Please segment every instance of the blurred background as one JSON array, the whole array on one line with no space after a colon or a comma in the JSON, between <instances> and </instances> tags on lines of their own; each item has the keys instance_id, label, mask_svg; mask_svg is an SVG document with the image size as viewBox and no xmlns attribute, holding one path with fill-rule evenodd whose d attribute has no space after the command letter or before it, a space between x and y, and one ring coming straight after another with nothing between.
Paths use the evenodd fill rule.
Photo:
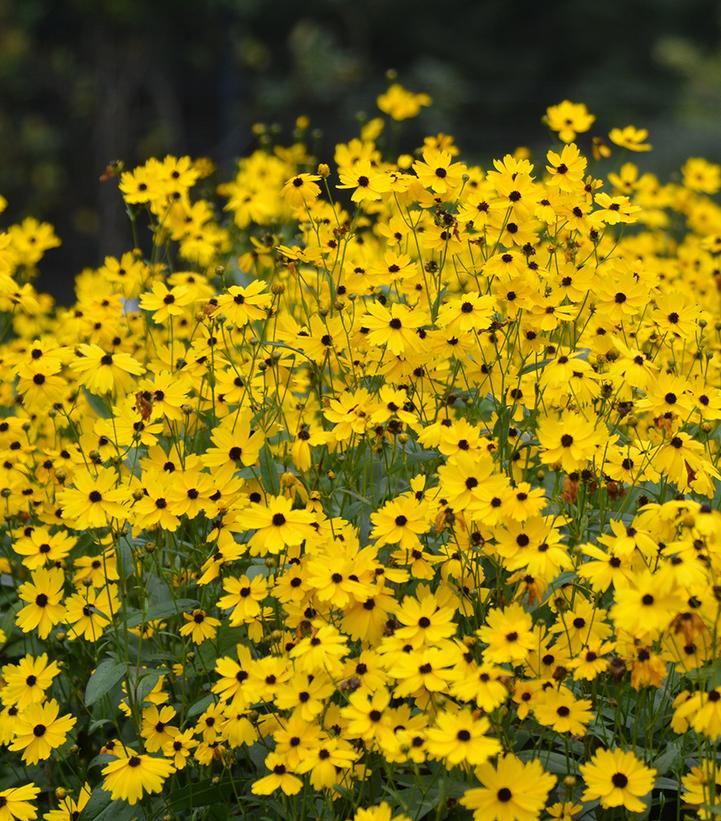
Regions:
<instances>
[{"instance_id":1,"label":"blurred background","mask_svg":"<svg viewBox=\"0 0 721 821\"><path fill-rule=\"evenodd\" d=\"M79 270L132 247L117 184L98 182L107 163L121 159L128 168L152 155L173 153L211 156L225 177L232 175L234 158L255 147L250 126L259 121L283 125L288 142L295 117L303 112L323 134L319 145L330 154L334 142L354 135L356 112L375 113L375 97L387 87L384 71L394 68L404 86L431 94L434 104L412 127L407 148L424 133L454 132L467 160L482 162L522 145L543 144L546 134L540 120L547 106L565 98L585 102L597 116L596 133L627 124L650 128L654 152L639 163L670 174L691 154L721 161L721 4L716 0L536 1L468 0L151 0L0 0L0 192L10 201L2 225L33 215L53 222L64 245L47 253L38 286L66 304L72 300L72 279Z\"/></svg>"}]
</instances>

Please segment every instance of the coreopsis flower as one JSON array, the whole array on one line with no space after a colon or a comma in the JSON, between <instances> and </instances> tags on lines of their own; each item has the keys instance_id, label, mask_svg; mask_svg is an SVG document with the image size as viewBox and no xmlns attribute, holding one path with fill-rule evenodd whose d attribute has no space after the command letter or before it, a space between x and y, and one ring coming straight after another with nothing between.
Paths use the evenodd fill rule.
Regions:
<instances>
[{"instance_id":1,"label":"coreopsis flower","mask_svg":"<svg viewBox=\"0 0 721 821\"><path fill-rule=\"evenodd\" d=\"M595 224L615 225L621 223L632 223L637 221L641 208L631 203L628 197L622 195L612 196L604 192L595 194L595 203L600 207L589 215L589 219Z\"/></svg>"},{"instance_id":2,"label":"coreopsis flower","mask_svg":"<svg viewBox=\"0 0 721 821\"><path fill-rule=\"evenodd\" d=\"M293 500L280 496L268 496L265 504L254 503L241 511L241 520L245 528L256 531L250 539L251 550L257 555L266 553L277 554L287 547L299 547L304 540L313 538L315 531L313 527L315 517L310 511L293 509Z\"/></svg>"},{"instance_id":3,"label":"coreopsis flower","mask_svg":"<svg viewBox=\"0 0 721 821\"><path fill-rule=\"evenodd\" d=\"M60 707L57 701L52 699L40 704L31 704L17 714L15 728L15 735L10 747L13 752L22 751L22 758L25 763L34 764L50 757L53 750L59 748L65 743L67 735L76 723L76 718L70 715L59 716Z\"/></svg>"},{"instance_id":4,"label":"coreopsis flower","mask_svg":"<svg viewBox=\"0 0 721 821\"><path fill-rule=\"evenodd\" d=\"M103 395L117 391L128 392L133 384L133 377L144 373L144 367L129 354L121 352L107 352L97 345L93 344L81 344L75 349L76 357L70 364L70 369L79 374L85 386L92 393Z\"/></svg>"},{"instance_id":5,"label":"coreopsis flower","mask_svg":"<svg viewBox=\"0 0 721 821\"><path fill-rule=\"evenodd\" d=\"M428 321L422 310L417 308L413 310L405 305L394 302L388 308L378 302L371 302L366 304L367 313L362 319L363 326L368 330L367 337L370 344L380 347L386 346L392 354L399 355L417 351L420 347L420 340L417 333L418 329Z\"/></svg>"},{"instance_id":6,"label":"coreopsis flower","mask_svg":"<svg viewBox=\"0 0 721 821\"><path fill-rule=\"evenodd\" d=\"M579 769L585 784L585 789L582 797L584 801L599 799L603 808L622 807L631 812L643 812L647 805L640 799L648 794L653 787L656 771L648 767L631 752L614 749L599 749L588 763L581 764Z\"/></svg>"},{"instance_id":7,"label":"coreopsis flower","mask_svg":"<svg viewBox=\"0 0 721 821\"><path fill-rule=\"evenodd\" d=\"M246 286L234 285L229 287L227 292L220 294L217 298L217 304L212 313L212 317L222 317L240 329L250 322L266 318L272 301L272 295L267 292L267 283L262 280L253 280Z\"/></svg>"},{"instance_id":8,"label":"coreopsis flower","mask_svg":"<svg viewBox=\"0 0 721 821\"><path fill-rule=\"evenodd\" d=\"M638 129L630 125L623 128L613 128L609 133L609 138L611 142L620 147L632 151L641 152L650 151L652 147L647 141L648 135L648 129Z\"/></svg>"},{"instance_id":9,"label":"coreopsis flower","mask_svg":"<svg viewBox=\"0 0 721 821\"><path fill-rule=\"evenodd\" d=\"M44 821L72 821L80 816L90 799L91 795L91 790L90 786L86 781L79 790L77 800L70 795L65 795L59 799L59 808L45 813L43 817Z\"/></svg>"},{"instance_id":10,"label":"coreopsis flower","mask_svg":"<svg viewBox=\"0 0 721 821\"><path fill-rule=\"evenodd\" d=\"M695 710L690 715L691 725L695 731L715 740L721 737L721 688L717 688L704 692L695 693L689 700L689 704L694 706ZM686 712L690 712L687 706Z\"/></svg>"},{"instance_id":11,"label":"coreopsis flower","mask_svg":"<svg viewBox=\"0 0 721 821\"><path fill-rule=\"evenodd\" d=\"M402 626L396 630L395 635L398 639L410 643L414 648L425 644L432 645L441 640L451 637L456 632L456 627L453 621L455 614L455 608L450 606L442 606L438 600L432 593L427 592L418 598L407 596L403 599L401 606L396 612L395 617Z\"/></svg>"},{"instance_id":12,"label":"coreopsis flower","mask_svg":"<svg viewBox=\"0 0 721 821\"><path fill-rule=\"evenodd\" d=\"M523 661L535 645L537 640L532 631L532 620L530 614L525 611L521 605L513 604L503 610L497 609L491 611L487 617L486 624L479 629L478 633L481 639L487 646L484 652L484 658L491 662L517 664Z\"/></svg>"},{"instance_id":13,"label":"coreopsis flower","mask_svg":"<svg viewBox=\"0 0 721 821\"><path fill-rule=\"evenodd\" d=\"M721 769L717 761L707 758L701 760L697 766L691 767L690 771L683 777L682 782L684 790L684 800L686 804L691 806L703 821L707 821L715 817L721 791Z\"/></svg>"},{"instance_id":14,"label":"coreopsis flower","mask_svg":"<svg viewBox=\"0 0 721 821\"><path fill-rule=\"evenodd\" d=\"M165 744L162 751L164 756L172 761L176 771L183 770L185 767L192 751L199 743L193 737L193 732L191 728L181 733L176 734L169 740Z\"/></svg>"},{"instance_id":15,"label":"coreopsis flower","mask_svg":"<svg viewBox=\"0 0 721 821\"><path fill-rule=\"evenodd\" d=\"M707 194L716 194L721 188L721 166L714 163L710 163L706 160L702 158L689 158L682 169L683 179L684 186L692 191L701 192Z\"/></svg>"},{"instance_id":16,"label":"coreopsis flower","mask_svg":"<svg viewBox=\"0 0 721 821\"><path fill-rule=\"evenodd\" d=\"M226 418L214 428L211 437L214 446L207 449L203 455L203 464L210 469L219 468L231 462L238 466L249 466L255 464L265 440L263 432L251 426L251 415L247 410Z\"/></svg>"},{"instance_id":17,"label":"coreopsis flower","mask_svg":"<svg viewBox=\"0 0 721 821\"><path fill-rule=\"evenodd\" d=\"M24 710L30 704L40 703L45 700L46 692L50 687L54 679L60 672L60 667L56 661L49 661L47 653L34 657L29 654L24 656L18 663L2 666L2 677L4 684L0 690L0 697L4 705L14 705L20 710Z\"/></svg>"},{"instance_id":18,"label":"coreopsis flower","mask_svg":"<svg viewBox=\"0 0 721 821\"><path fill-rule=\"evenodd\" d=\"M358 754L348 742L341 738L323 735L308 748L297 767L299 773L309 773L310 782L315 790L331 789L342 780L358 758Z\"/></svg>"},{"instance_id":19,"label":"coreopsis flower","mask_svg":"<svg viewBox=\"0 0 721 821\"><path fill-rule=\"evenodd\" d=\"M183 613L183 617L186 623L181 627L179 632L181 636L189 636L194 644L201 644L207 640L211 640L216 636L217 628L221 625L221 621L211 616L201 609L197 608L190 613Z\"/></svg>"},{"instance_id":20,"label":"coreopsis flower","mask_svg":"<svg viewBox=\"0 0 721 821\"><path fill-rule=\"evenodd\" d=\"M110 792L113 800L123 800L132 805L136 804L146 793L157 793L162 791L164 782L175 770L174 764L169 760L152 756L142 753L135 753L132 749L128 749L116 755L116 759L107 764L102 771L103 779L103 788Z\"/></svg>"},{"instance_id":21,"label":"coreopsis flower","mask_svg":"<svg viewBox=\"0 0 721 821\"><path fill-rule=\"evenodd\" d=\"M376 101L379 109L390 116L394 121L401 121L418 116L422 108L431 105L431 99L428 94L411 92L398 83L392 83L384 93L378 96Z\"/></svg>"},{"instance_id":22,"label":"coreopsis flower","mask_svg":"<svg viewBox=\"0 0 721 821\"><path fill-rule=\"evenodd\" d=\"M101 638L104 630L111 622L120 609L120 602L117 591L117 585L109 584L101 589L86 588L67 598L65 602L66 611L64 620L68 625L68 637L72 639L83 638L87 641L94 642Z\"/></svg>"},{"instance_id":23,"label":"coreopsis flower","mask_svg":"<svg viewBox=\"0 0 721 821\"><path fill-rule=\"evenodd\" d=\"M526 763L513 755L505 755L499 758L496 766L486 762L476 768L475 775L483 786L467 790L459 800L462 805L472 810L475 821L535 821L545 805L547 797L556 782L556 777L545 772L538 759L532 759Z\"/></svg>"},{"instance_id":24,"label":"coreopsis flower","mask_svg":"<svg viewBox=\"0 0 721 821\"><path fill-rule=\"evenodd\" d=\"M391 693L384 687L372 692L365 687L361 687L353 692L349 697L347 706L341 708L341 715L347 723L347 737L352 738L358 738L368 743L375 740L382 748L386 747L393 749L395 745L395 740L390 707Z\"/></svg>"},{"instance_id":25,"label":"coreopsis flower","mask_svg":"<svg viewBox=\"0 0 721 821\"><path fill-rule=\"evenodd\" d=\"M142 711L142 720L141 733L147 752L151 753L160 751L179 734L178 728L170 724L176 714L174 708L168 705L159 707L151 704Z\"/></svg>"},{"instance_id":26,"label":"coreopsis flower","mask_svg":"<svg viewBox=\"0 0 721 821\"><path fill-rule=\"evenodd\" d=\"M592 421L577 413L566 412L557 417L546 416L541 419L538 430L539 441L541 446L541 462L551 465L559 464L564 471L568 473L585 467L593 457L599 437Z\"/></svg>"},{"instance_id":27,"label":"coreopsis flower","mask_svg":"<svg viewBox=\"0 0 721 821\"><path fill-rule=\"evenodd\" d=\"M281 190L281 195L292 208L302 208L307 207L320 196L320 187L316 184L321 178L318 174L300 173L295 175L286 181Z\"/></svg>"},{"instance_id":28,"label":"coreopsis flower","mask_svg":"<svg viewBox=\"0 0 721 821\"><path fill-rule=\"evenodd\" d=\"M354 189L350 199L355 203L374 202L380 200L384 194L390 190L390 178L385 173L381 172L367 160L360 160L351 167L339 167L339 177L341 182L336 187L340 189Z\"/></svg>"},{"instance_id":29,"label":"coreopsis flower","mask_svg":"<svg viewBox=\"0 0 721 821\"><path fill-rule=\"evenodd\" d=\"M563 147L560 153L553 151L547 153L547 164L546 168L550 175L550 183L565 192L576 192L583 183L587 160L581 154L577 146L573 143Z\"/></svg>"},{"instance_id":30,"label":"coreopsis flower","mask_svg":"<svg viewBox=\"0 0 721 821\"><path fill-rule=\"evenodd\" d=\"M31 821L37 817L37 810L32 802L36 800L41 789L32 783L21 786L10 788L0 791L0 821Z\"/></svg>"},{"instance_id":31,"label":"coreopsis flower","mask_svg":"<svg viewBox=\"0 0 721 821\"><path fill-rule=\"evenodd\" d=\"M342 660L348 654L347 639L332 625L326 624L316 626L311 635L301 639L289 653L291 659L295 660L295 667L302 672L311 673L326 671L333 676L338 675L343 667Z\"/></svg>"},{"instance_id":32,"label":"coreopsis flower","mask_svg":"<svg viewBox=\"0 0 721 821\"><path fill-rule=\"evenodd\" d=\"M223 589L226 594L219 598L217 603L218 607L224 610L230 610L229 623L232 627L251 622L260 615L262 602L267 596L267 584L263 576L257 575L251 581L246 576L227 578L223 580Z\"/></svg>"},{"instance_id":33,"label":"coreopsis flower","mask_svg":"<svg viewBox=\"0 0 721 821\"><path fill-rule=\"evenodd\" d=\"M56 568L44 569L40 568L31 574L31 580L24 583L18 588L18 598L27 603L16 615L16 624L23 632L27 633L37 629L40 639L46 639L52 628L63 620L65 609L61 602L63 596L64 576L62 569Z\"/></svg>"},{"instance_id":34,"label":"coreopsis flower","mask_svg":"<svg viewBox=\"0 0 721 821\"><path fill-rule=\"evenodd\" d=\"M402 549L411 550L421 545L417 535L427 532L429 526L426 509L413 498L399 498L388 502L379 510L371 514L371 521L373 525L372 536L379 545L392 544L399 544Z\"/></svg>"},{"instance_id":35,"label":"coreopsis flower","mask_svg":"<svg viewBox=\"0 0 721 821\"><path fill-rule=\"evenodd\" d=\"M477 665L473 660L467 662L464 657L464 664L456 664L451 685L451 694L467 702L475 701L478 707L487 713L491 713L508 699L509 693L506 684L507 670L499 666L485 661Z\"/></svg>"},{"instance_id":36,"label":"coreopsis flower","mask_svg":"<svg viewBox=\"0 0 721 821\"><path fill-rule=\"evenodd\" d=\"M563 686L560 690L552 689L541 692L534 705L534 716L540 724L551 727L555 732L564 733L568 732L578 736L584 736L587 725L593 717L590 699L576 699L571 691Z\"/></svg>"},{"instance_id":37,"label":"coreopsis flower","mask_svg":"<svg viewBox=\"0 0 721 821\"><path fill-rule=\"evenodd\" d=\"M86 528L107 526L111 519L123 520L126 515L129 494L126 488L118 487L118 474L110 468L101 467L95 472L80 470L73 477L73 487L67 487L58 494L58 501L62 508L64 520L80 531Z\"/></svg>"},{"instance_id":38,"label":"coreopsis flower","mask_svg":"<svg viewBox=\"0 0 721 821\"><path fill-rule=\"evenodd\" d=\"M448 769L461 764L480 765L501 752L500 741L487 735L491 725L486 717L474 717L469 709L450 712L442 712L437 715L435 724L426 730L427 740L426 744L428 751L433 757L444 761Z\"/></svg>"},{"instance_id":39,"label":"coreopsis flower","mask_svg":"<svg viewBox=\"0 0 721 821\"><path fill-rule=\"evenodd\" d=\"M13 549L18 555L23 556L22 563L31 570L35 570L47 564L59 562L65 559L75 545L77 540L61 530L52 534L47 527L33 527L30 532L24 535L13 542Z\"/></svg>"},{"instance_id":40,"label":"coreopsis flower","mask_svg":"<svg viewBox=\"0 0 721 821\"><path fill-rule=\"evenodd\" d=\"M546 113L546 121L552 130L558 132L559 138L566 143L570 143L575 139L576 134L588 131L595 120L595 116L589 113L585 103L574 103L566 99L558 104L547 108Z\"/></svg>"},{"instance_id":41,"label":"coreopsis flower","mask_svg":"<svg viewBox=\"0 0 721 821\"><path fill-rule=\"evenodd\" d=\"M446 197L460 187L466 167L463 163L453 162L453 157L449 152L429 147L423 150L422 159L413 163L413 169L424 187L429 188L435 193Z\"/></svg>"},{"instance_id":42,"label":"coreopsis flower","mask_svg":"<svg viewBox=\"0 0 721 821\"><path fill-rule=\"evenodd\" d=\"M179 317L184 315L187 309L194 301L195 297L191 289L186 286L181 285L168 289L164 282L158 280L153 283L151 291L145 293L140 296L139 306L144 310L151 312L155 323L162 324L166 322L172 317Z\"/></svg>"},{"instance_id":43,"label":"coreopsis flower","mask_svg":"<svg viewBox=\"0 0 721 821\"><path fill-rule=\"evenodd\" d=\"M270 770L270 774L254 782L251 787L251 792L256 795L269 795L279 789L286 795L296 795L303 786L303 781L294 774L289 771L282 757L275 752L271 752L265 759L265 765Z\"/></svg>"},{"instance_id":44,"label":"coreopsis flower","mask_svg":"<svg viewBox=\"0 0 721 821\"><path fill-rule=\"evenodd\" d=\"M655 637L664 630L684 607L684 603L676 584L672 573L668 567L664 567L660 572L652 573L647 570L633 576L629 585L615 591L615 602L611 610L611 616L617 626L640 637Z\"/></svg>"}]
</instances>

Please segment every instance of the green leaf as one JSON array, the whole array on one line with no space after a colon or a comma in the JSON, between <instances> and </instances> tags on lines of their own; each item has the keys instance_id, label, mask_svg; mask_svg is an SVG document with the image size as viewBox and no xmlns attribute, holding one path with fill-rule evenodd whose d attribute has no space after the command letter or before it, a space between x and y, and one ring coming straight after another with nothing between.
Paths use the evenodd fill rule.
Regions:
<instances>
[{"instance_id":1,"label":"green leaf","mask_svg":"<svg viewBox=\"0 0 721 821\"><path fill-rule=\"evenodd\" d=\"M210 704L214 703L215 699L212 693L204 696L190 706L185 717L189 718L202 713Z\"/></svg>"},{"instance_id":2,"label":"green leaf","mask_svg":"<svg viewBox=\"0 0 721 821\"><path fill-rule=\"evenodd\" d=\"M84 387L82 387L83 392L87 400L91 407L98 416L105 419L112 418L113 414L110 404L104 399L90 392Z\"/></svg>"},{"instance_id":3,"label":"green leaf","mask_svg":"<svg viewBox=\"0 0 721 821\"><path fill-rule=\"evenodd\" d=\"M110 793L97 787L92 792L89 800L79 817L77 821L128 821L139 816L139 810L122 800L111 800Z\"/></svg>"},{"instance_id":4,"label":"green leaf","mask_svg":"<svg viewBox=\"0 0 721 821\"><path fill-rule=\"evenodd\" d=\"M134 570L132 545L127 536L121 536L116 547L117 566L122 579L126 579L130 577Z\"/></svg>"},{"instance_id":5,"label":"green leaf","mask_svg":"<svg viewBox=\"0 0 721 821\"><path fill-rule=\"evenodd\" d=\"M105 659L98 666L86 684L85 695L85 703L88 707L105 695L116 685L122 680L126 673L126 665L111 659Z\"/></svg>"},{"instance_id":6,"label":"green leaf","mask_svg":"<svg viewBox=\"0 0 721 821\"><path fill-rule=\"evenodd\" d=\"M274 460L270 449L267 444L264 444L260 451L259 460L260 471L263 485L266 492L276 495L280 493L280 483L277 466Z\"/></svg>"},{"instance_id":7,"label":"green leaf","mask_svg":"<svg viewBox=\"0 0 721 821\"><path fill-rule=\"evenodd\" d=\"M151 606L145 614L140 611L136 611L129 615L127 619L127 626L134 627L146 622L162 619L170 618L184 612L190 612L199 605L197 599L180 599L174 600L170 599Z\"/></svg>"},{"instance_id":8,"label":"green leaf","mask_svg":"<svg viewBox=\"0 0 721 821\"><path fill-rule=\"evenodd\" d=\"M654 770L656 769L658 776L664 776L671 768L681 754L682 744L681 739L669 742L664 750L653 763Z\"/></svg>"},{"instance_id":9,"label":"green leaf","mask_svg":"<svg viewBox=\"0 0 721 821\"><path fill-rule=\"evenodd\" d=\"M169 806L173 811L178 812L229 801L234 798L233 788L230 781L222 781L216 784L210 778L173 791L169 796ZM243 791L239 789L240 797L243 798Z\"/></svg>"},{"instance_id":10,"label":"green leaf","mask_svg":"<svg viewBox=\"0 0 721 821\"><path fill-rule=\"evenodd\" d=\"M155 669L148 672L139 679L135 686L135 693L138 704L142 705L149 694L153 690L164 671Z\"/></svg>"}]
</instances>

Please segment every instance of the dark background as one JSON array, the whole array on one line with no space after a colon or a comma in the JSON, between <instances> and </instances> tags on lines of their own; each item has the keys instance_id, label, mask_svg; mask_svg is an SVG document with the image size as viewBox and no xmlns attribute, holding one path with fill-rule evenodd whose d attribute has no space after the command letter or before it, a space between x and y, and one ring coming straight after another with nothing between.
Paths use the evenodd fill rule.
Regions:
<instances>
[{"instance_id":1,"label":"dark background","mask_svg":"<svg viewBox=\"0 0 721 821\"><path fill-rule=\"evenodd\" d=\"M333 142L354 135L358 111L375 114L374 98L388 85L383 72L392 67L410 89L429 92L435 102L415 127L429 133L442 130L454 133L467 159L483 162L520 144L535 145L546 138L540 119L547 106L565 98L585 102L596 116L599 134L626 124L649 127L655 152L639 160L665 174L678 168L689 154L721 159L721 4L707 0L553 0L525 2L506 0L301 0L0 0L0 192L10 201L2 225L32 214L52 222L64 243L43 260L39 287L66 303L72 299L72 278L83 267L130 248L129 232L116 184L97 181L107 163L120 158L129 168L151 155L169 152L211 156L225 177L232 176L233 159L255 147L250 126L258 121L283 125L288 141L295 116L304 112L324 134L321 143L330 157Z\"/></svg>"}]
</instances>

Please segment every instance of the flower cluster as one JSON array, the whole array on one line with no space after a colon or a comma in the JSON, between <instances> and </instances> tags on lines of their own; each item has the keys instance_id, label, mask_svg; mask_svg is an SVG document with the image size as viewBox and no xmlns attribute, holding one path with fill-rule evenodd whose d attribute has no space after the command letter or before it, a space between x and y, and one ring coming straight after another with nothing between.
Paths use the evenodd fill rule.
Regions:
<instances>
[{"instance_id":1,"label":"flower cluster","mask_svg":"<svg viewBox=\"0 0 721 821\"><path fill-rule=\"evenodd\" d=\"M721 167L690 158L675 182L663 183L631 162L608 164L613 151L648 151L647 132L627 125L579 145L596 120L583 105L565 101L547 110L545 121L560 140L540 158L518 150L484 168L464 162L451 136L438 133L412 154L391 154L382 117L365 122L358 137L336 147L333 165L317 162L303 141L275 146L261 127L262 146L239 161L235 178L212 189L210 161L167 157L118 174L137 247L79 275L73 307L57 307L31 283L43 253L59 243L50 226L29 219L0 235L0 496L2 500L0 740L0 819L131 817L205 818L222 803L233 816L391 821L425 817L509 821L603 817L681 803L709 820L720 813L717 743L721 737L719 460L721 456L721 207L712 197L721 187ZM395 84L377 99L380 110L397 122L416 116L431 100Z\"/></svg>"}]
</instances>

